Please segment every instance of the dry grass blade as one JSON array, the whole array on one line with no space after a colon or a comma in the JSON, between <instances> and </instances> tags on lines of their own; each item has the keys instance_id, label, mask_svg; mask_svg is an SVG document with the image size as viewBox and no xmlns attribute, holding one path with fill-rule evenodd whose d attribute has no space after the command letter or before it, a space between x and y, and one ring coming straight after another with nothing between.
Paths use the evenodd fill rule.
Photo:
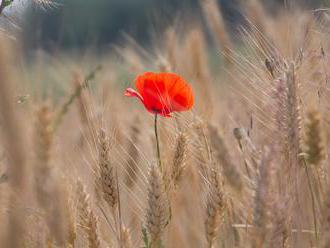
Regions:
<instances>
[{"instance_id":1,"label":"dry grass blade","mask_svg":"<svg viewBox=\"0 0 330 248\"><path fill-rule=\"evenodd\" d=\"M281 247L286 248L290 247L290 235L291 235L289 227L290 220L290 216L288 213L286 198L285 200L283 196L282 197L284 200L278 200L275 202L273 202L273 206L271 207L272 223L272 231L270 235L270 244L269 242L270 247Z\"/></svg>"},{"instance_id":2,"label":"dry grass blade","mask_svg":"<svg viewBox=\"0 0 330 248\"><path fill-rule=\"evenodd\" d=\"M84 82L76 88L76 89L69 97L64 103L60 109L54 121L54 130L56 130L62 121L62 120L64 116L68 111L75 99L79 97L83 89L87 88L89 83L95 76L98 71L102 69L102 66L99 65L85 77Z\"/></svg>"},{"instance_id":3,"label":"dry grass blade","mask_svg":"<svg viewBox=\"0 0 330 248\"><path fill-rule=\"evenodd\" d=\"M320 246L321 248L325 248L330 246L330 202L329 191L328 191L324 202L322 208L322 232Z\"/></svg>"},{"instance_id":4,"label":"dry grass blade","mask_svg":"<svg viewBox=\"0 0 330 248\"><path fill-rule=\"evenodd\" d=\"M241 191L243 187L243 184L242 179L240 173L232 162L228 149L224 142L223 138L220 135L215 127L211 125L208 126L210 140L211 144L212 150L223 171L223 174L226 179L230 185L239 191Z\"/></svg>"},{"instance_id":5,"label":"dry grass blade","mask_svg":"<svg viewBox=\"0 0 330 248\"><path fill-rule=\"evenodd\" d=\"M75 247L75 243L77 236L76 218L74 210L74 207L72 202L72 198L69 198L67 203L68 207L68 237L67 244L68 248L73 248Z\"/></svg>"},{"instance_id":6,"label":"dry grass blade","mask_svg":"<svg viewBox=\"0 0 330 248\"><path fill-rule=\"evenodd\" d=\"M134 124L131 127L131 138L129 141L128 150L129 156L126 163L126 175L125 182L129 188L133 188L137 181L139 174L138 164L139 160L139 153L138 148L140 141L141 130L140 129L140 122L138 118L135 118Z\"/></svg>"}]
</instances>

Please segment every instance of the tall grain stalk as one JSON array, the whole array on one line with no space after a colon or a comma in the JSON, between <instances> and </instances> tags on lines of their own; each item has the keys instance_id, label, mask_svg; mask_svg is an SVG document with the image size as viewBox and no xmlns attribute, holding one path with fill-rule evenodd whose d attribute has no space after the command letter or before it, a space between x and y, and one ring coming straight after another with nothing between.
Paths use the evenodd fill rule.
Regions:
<instances>
[{"instance_id":1,"label":"tall grain stalk","mask_svg":"<svg viewBox=\"0 0 330 248\"><path fill-rule=\"evenodd\" d=\"M269 214L271 202L271 190L272 182L271 184L273 170L272 167L272 158L273 154L267 149L264 153L259 166L259 177L257 183L257 187L255 197L254 220L255 231L253 243L252 247L257 248L261 248L267 246L268 236L267 230L268 228L269 218Z\"/></svg>"},{"instance_id":2,"label":"tall grain stalk","mask_svg":"<svg viewBox=\"0 0 330 248\"><path fill-rule=\"evenodd\" d=\"M235 164L232 161L232 159L230 155L229 150L224 141L224 139L219 133L215 127L211 125L208 126L210 140L212 149L213 154L214 153L215 157L219 163L222 168L222 171L225 178L231 186L239 192L241 192L243 188L243 183L241 175Z\"/></svg>"},{"instance_id":3,"label":"tall grain stalk","mask_svg":"<svg viewBox=\"0 0 330 248\"><path fill-rule=\"evenodd\" d=\"M58 175L54 171L51 159L53 139L52 118L52 113L47 105L41 106L36 115L37 117L35 128L35 141L36 153L35 176L35 190L38 203L45 212L45 218L49 229L50 235L58 245L62 245L66 243L67 239L68 223L66 219L68 215L66 205L67 200L64 198L65 192L61 186L63 182L60 182Z\"/></svg>"},{"instance_id":4,"label":"tall grain stalk","mask_svg":"<svg viewBox=\"0 0 330 248\"><path fill-rule=\"evenodd\" d=\"M25 196L28 192L28 186L26 183L26 171L27 167L26 152L26 143L24 138L20 120L17 113L17 107L13 104L15 103L14 99L14 87L15 83L12 77L13 69L15 65L10 54L13 51L9 45L8 41L4 38L0 36L0 109L1 127L4 137L5 147L10 165L8 169L9 183L12 190L10 197L10 206L17 206L16 201L19 200L23 202L27 199ZM9 212L9 225L7 228L7 234L5 239L2 243L4 247L8 247L17 248L22 247L22 243L25 233L25 215L22 208L16 207Z\"/></svg>"},{"instance_id":5,"label":"tall grain stalk","mask_svg":"<svg viewBox=\"0 0 330 248\"><path fill-rule=\"evenodd\" d=\"M215 0L201 0L201 3L204 15L206 19L211 35L212 34L216 44L222 51L223 52L225 61L227 65L231 65L231 61L229 59L231 56L232 47L229 35L226 29L224 21L220 7Z\"/></svg>"},{"instance_id":6,"label":"tall grain stalk","mask_svg":"<svg viewBox=\"0 0 330 248\"><path fill-rule=\"evenodd\" d=\"M68 98L63 104L59 110L56 117L55 116L53 127L54 131L56 131L56 130L61 123L63 118L67 112L68 112L70 107L77 98L79 98L79 97L84 89L87 88L91 80L95 78L96 73L102 69L102 67L103 66L99 65L87 75L81 85L78 86L75 90Z\"/></svg>"},{"instance_id":7,"label":"tall grain stalk","mask_svg":"<svg viewBox=\"0 0 330 248\"><path fill-rule=\"evenodd\" d=\"M135 119L134 123L131 127L131 137L129 141L128 152L130 156L128 158L126 164L127 165L126 170L126 176L125 181L128 187L131 188L137 183L137 181L139 174L139 168L138 170L139 162L139 152L137 148L139 146L141 133L140 127L140 123L139 119Z\"/></svg>"},{"instance_id":8,"label":"tall grain stalk","mask_svg":"<svg viewBox=\"0 0 330 248\"><path fill-rule=\"evenodd\" d=\"M196 91L200 96L200 100L197 105L200 112L204 119L208 120L211 116L213 111L213 101L211 91L212 86L210 82L212 82L212 77L211 72L209 68L209 60L207 52L207 45L204 37L202 31L196 28L191 31L188 34L185 41L185 45L187 50L185 53L189 54L189 72L192 78L196 83L197 88Z\"/></svg>"}]
</instances>

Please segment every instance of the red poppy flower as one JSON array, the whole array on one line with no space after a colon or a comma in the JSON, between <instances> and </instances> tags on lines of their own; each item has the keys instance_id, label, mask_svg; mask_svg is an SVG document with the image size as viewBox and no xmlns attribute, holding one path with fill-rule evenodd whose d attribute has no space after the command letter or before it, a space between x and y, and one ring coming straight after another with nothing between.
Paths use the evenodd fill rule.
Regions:
<instances>
[{"instance_id":1,"label":"red poppy flower","mask_svg":"<svg viewBox=\"0 0 330 248\"><path fill-rule=\"evenodd\" d=\"M167 73L163 72L159 73L147 72L136 78L135 84L137 91L131 88L127 88L125 92L125 96L134 97L138 97L144 105L146 109L150 112L155 114L159 114L166 117L170 117L170 112L176 112L189 110L193 106L194 100L191 86L181 77L173 73Z\"/></svg>"}]
</instances>

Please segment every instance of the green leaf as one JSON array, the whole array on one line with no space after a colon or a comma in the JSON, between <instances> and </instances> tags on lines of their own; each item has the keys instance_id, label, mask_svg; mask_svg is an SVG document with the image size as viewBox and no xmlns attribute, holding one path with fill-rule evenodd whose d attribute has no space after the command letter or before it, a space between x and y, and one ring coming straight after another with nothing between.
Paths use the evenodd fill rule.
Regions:
<instances>
[{"instance_id":1,"label":"green leaf","mask_svg":"<svg viewBox=\"0 0 330 248\"><path fill-rule=\"evenodd\" d=\"M0 177L0 184L1 184L8 181L8 175L5 173L3 173Z\"/></svg>"},{"instance_id":2,"label":"green leaf","mask_svg":"<svg viewBox=\"0 0 330 248\"><path fill-rule=\"evenodd\" d=\"M30 97L30 95L26 94L28 95L22 95L17 97L17 103L19 104L23 104L28 101L28 100Z\"/></svg>"},{"instance_id":3,"label":"green leaf","mask_svg":"<svg viewBox=\"0 0 330 248\"><path fill-rule=\"evenodd\" d=\"M143 248L149 248L149 242L146 228L144 227L142 227L142 235L144 244Z\"/></svg>"},{"instance_id":4,"label":"green leaf","mask_svg":"<svg viewBox=\"0 0 330 248\"><path fill-rule=\"evenodd\" d=\"M12 4L13 0L2 0L4 1L3 5L5 6L3 7L6 7Z\"/></svg>"}]
</instances>

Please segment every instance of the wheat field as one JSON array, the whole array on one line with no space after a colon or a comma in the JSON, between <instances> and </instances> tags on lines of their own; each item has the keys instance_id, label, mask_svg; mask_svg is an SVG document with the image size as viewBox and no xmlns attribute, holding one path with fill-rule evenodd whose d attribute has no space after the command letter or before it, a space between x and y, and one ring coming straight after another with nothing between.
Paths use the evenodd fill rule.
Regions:
<instances>
[{"instance_id":1,"label":"wheat field","mask_svg":"<svg viewBox=\"0 0 330 248\"><path fill-rule=\"evenodd\" d=\"M241 1L247 24L239 28L239 38L235 39L226 28L220 7L215 0L200 0L200 9L204 15L202 20L192 17L187 21L178 19L177 24L169 27L147 48L127 35L124 44L114 44L112 50L99 56L88 51L82 54L74 54L37 52L33 62L26 63L22 50L23 45L18 36L14 40L1 31L0 39L0 247L71 247L169 248L194 247L251 247L255 248L330 247L330 98L330 12L326 9L306 10L297 5L289 6L273 16L266 11L264 5L258 0ZM172 118L158 117L158 128L161 168L157 164L157 152L154 128L154 117L136 100L124 97L125 88L134 85L134 77L146 71L176 72L192 84L195 100L193 110L172 114Z\"/></svg>"}]
</instances>

